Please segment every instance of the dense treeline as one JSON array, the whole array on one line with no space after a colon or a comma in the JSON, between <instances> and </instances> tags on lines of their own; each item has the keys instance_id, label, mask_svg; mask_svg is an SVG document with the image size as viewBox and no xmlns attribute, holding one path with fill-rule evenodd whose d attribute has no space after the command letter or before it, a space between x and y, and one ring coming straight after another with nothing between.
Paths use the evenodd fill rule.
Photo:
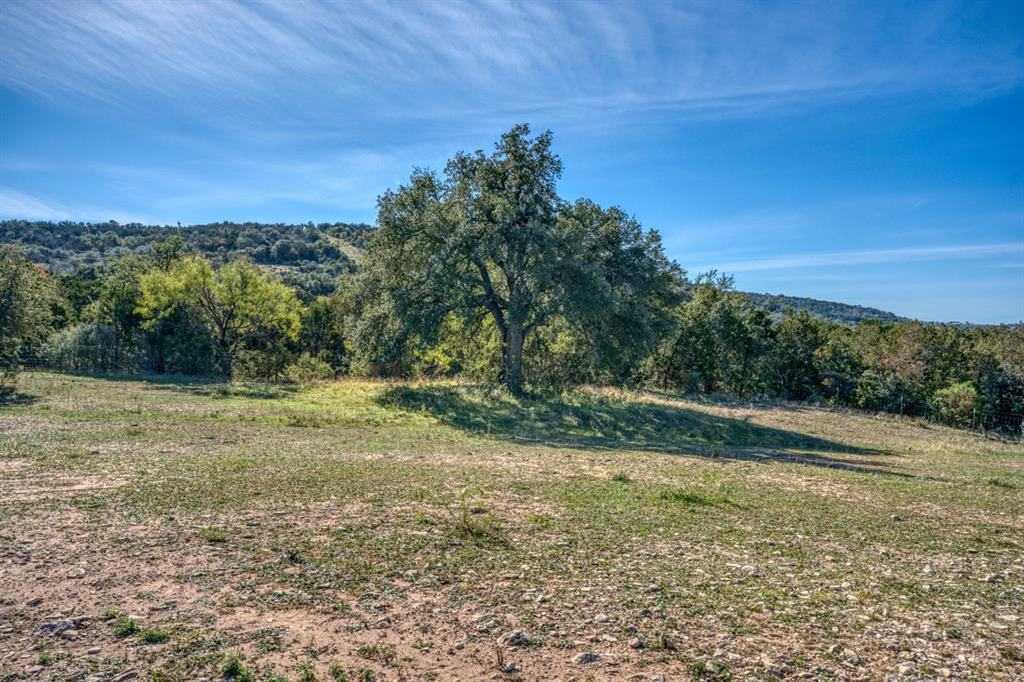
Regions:
<instances>
[{"instance_id":1,"label":"dense treeline","mask_svg":"<svg viewBox=\"0 0 1024 682\"><path fill-rule=\"evenodd\" d=\"M550 133L532 138L522 125L504 135L493 153L458 154L440 175L418 170L407 184L380 197L379 230L345 235L366 248L358 272L347 266L331 281L327 295L314 295L284 280L276 269L253 255L203 247L175 231L112 259L74 269L50 269L34 265L21 246L0 245L0 366L11 368L32 364L79 372L123 371L232 376L241 379L304 381L347 374L379 376L456 376L503 384L509 391L544 390L580 383L616 384L757 398L772 397L909 414L923 414L959 426L988 425L1019 436L1024 408L1024 326L980 328L875 320L845 326L790 309L780 316L755 305L726 278L712 273L692 279L663 253L660 237L617 208L604 208L586 200L563 202L554 189L562 166L550 148Z\"/></svg>"},{"instance_id":2,"label":"dense treeline","mask_svg":"<svg viewBox=\"0 0 1024 682\"><path fill-rule=\"evenodd\" d=\"M304 300L333 292L339 275L352 272L357 258L366 247L373 232L371 225L345 223L292 225L288 224L222 223L176 227L133 224L0 220L0 243L18 244L32 262L42 265L54 273L80 272L92 268L99 268L120 256L144 254L152 245L179 234L188 247L218 263L240 258L270 266L287 283L297 289ZM807 311L816 317L852 325L868 319L906 321L893 313L863 306L792 296L743 292L753 306L766 309L778 320L790 308Z\"/></svg>"}]
</instances>

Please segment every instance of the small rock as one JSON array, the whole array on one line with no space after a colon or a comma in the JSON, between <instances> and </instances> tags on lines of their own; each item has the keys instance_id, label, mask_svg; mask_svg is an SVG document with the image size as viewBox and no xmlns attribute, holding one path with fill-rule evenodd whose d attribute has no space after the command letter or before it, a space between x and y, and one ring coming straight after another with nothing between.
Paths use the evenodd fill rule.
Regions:
<instances>
[{"instance_id":1,"label":"small rock","mask_svg":"<svg viewBox=\"0 0 1024 682\"><path fill-rule=\"evenodd\" d=\"M386 616L381 618L374 622L373 627L378 628L382 628L386 627L390 625L391 621L389 617Z\"/></svg>"},{"instance_id":2,"label":"small rock","mask_svg":"<svg viewBox=\"0 0 1024 682\"><path fill-rule=\"evenodd\" d=\"M38 665L34 665L26 668L25 672L28 674L36 674L43 671L44 666Z\"/></svg>"},{"instance_id":3,"label":"small rock","mask_svg":"<svg viewBox=\"0 0 1024 682\"><path fill-rule=\"evenodd\" d=\"M609 616L605 614L598 614L595 618L595 622L599 624L608 623L610 620Z\"/></svg>"},{"instance_id":4,"label":"small rock","mask_svg":"<svg viewBox=\"0 0 1024 682\"><path fill-rule=\"evenodd\" d=\"M597 662L601 660L601 656L595 652L585 651L578 654L571 661L576 665L583 665Z\"/></svg>"},{"instance_id":5,"label":"small rock","mask_svg":"<svg viewBox=\"0 0 1024 682\"><path fill-rule=\"evenodd\" d=\"M911 662L908 661L901 664L899 667L898 671L900 675L909 675L913 673L915 669L915 665Z\"/></svg>"},{"instance_id":6,"label":"small rock","mask_svg":"<svg viewBox=\"0 0 1024 682\"><path fill-rule=\"evenodd\" d=\"M99 647L93 647L87 650L87 655L97 655L101 653L102 649Z\"/></svg>"},{"instance_id":7,"label":"small rock","mask_svg":"<svg viewBox=\"0 0 1024 682\"><path fill-rule=\"evenodd\" d=\"M523 631L515 630L504 634L498 639L499 643L505 646L526 646L530 644L531 640Z\"/></svg>"},{"instance_id":8,"label":"small rock","mask_svg":"<svg viewBox=\"0 0 1024 682\"><path fill-rule=\"evenodd\" d=\"M892 514L890 518L892 522L898 522L902 521L902 518L897 514Z\"/></svg>"},{"instance_id":9,"label":"small rock","mask_svg":"<svg viewBox=\"0 0 1024 682\"><path fill-rule=\"evenodd\" d=\"M85 577L86 573L85 569L80 567L74 570L68 574L68 578L75 578L79 579Z\"/></svg>"},{"instance_id":10,"label":"small rock","mask_svg":"<svg viewBox=\"0 0 1024 682\"><path fill-rule=\"evenodd\" d=\"M667 650L675 650L676 644L673 638L669 634L662 633L660 636L660 641L661 647Z\"/></svg>"},{"instance_id":11,"label":"small rock","mask_svg":"<svg viewBox=\"0 0 1024 682\"><path fill-rule=\"evenodd\" d=\"M110 682L124 682L138 677L138 671L126 671L112 678Z\"/></svg>"},{"instance_id":12,"label":"small rock","mask_svg":"<svg viewBox=\"0 0 1024 682\"><path fill-rule=\"evenodd\" d=\"M645 642L644 638L640 637L634 637L629 643L630 648L639 650L645 648Z\"/></svg>"},{"instance_id":13,"label":"small rock","mask_svg":"<svg viewBox=\"0 0 1024 682\"><path fill-rule=\"evenodd\" d=\"M36 597L31 599L26 602L26 606L31 607L35 607L40 605L44 600L40 597Z\"/></svg>"}]
</instances>

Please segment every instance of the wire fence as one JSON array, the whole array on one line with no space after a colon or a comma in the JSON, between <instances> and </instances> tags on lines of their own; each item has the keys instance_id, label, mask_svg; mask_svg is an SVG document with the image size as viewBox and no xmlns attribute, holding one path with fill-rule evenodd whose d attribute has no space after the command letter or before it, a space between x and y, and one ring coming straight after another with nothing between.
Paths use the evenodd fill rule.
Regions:
<instances>
[{"instance_id":1,"label":"wire fence","mask_svg":"<svg viewBox=\"0 0 1024 682\"><path fill-rule=\"evenodd\" d=\"M98 345L78 346L74 354L67 355L24 352L17 360L4 362L0 357L0 379L5 374L10 375L18 371L62 373L76 375L103 376L179 376L197 379L229 380L232 368L238 365L239 355L220 353L212 351L190 362L179 357L175 366L166 370L159 367L161 360L150 353L120 349L115 346ZM837 413L885 418L905 418L972 431L988 437L1017 441L1024 440L1024 414L1006 411L980 409L976 407L954 419L931 405L911 404L902 400L895 409L865 409L842 404L793 402L769 399L756 404L767 405L811 407ZM271 383L280 379L280 368L266 367L256 375L247 377Z\"/></svg>"},{"instance_id":2,"label":"wire fence","mask_svg":"<svg viewBox=\"0 0 1024 682\"><path fill-rule=\"evenodd\" d=\"M1022 427L1024 415L1017 413L987 410L972 408L969 414L958 420L951 420L941 411L930 406L901 406L901 409L887 410L870 410L850 406L826 404L815 404L815 407L833 412L875 416L881 418L902 418L927 422L972 431L990 437L1018 441L1024 438Z\"/></svg>"}]
</instances>

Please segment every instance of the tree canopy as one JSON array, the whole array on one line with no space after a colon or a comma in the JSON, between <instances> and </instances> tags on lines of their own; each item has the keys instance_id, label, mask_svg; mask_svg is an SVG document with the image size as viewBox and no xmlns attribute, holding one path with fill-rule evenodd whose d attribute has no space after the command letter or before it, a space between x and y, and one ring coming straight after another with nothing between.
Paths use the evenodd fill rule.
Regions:
<instances>
[{"instance_id":1,"label":"tree canopy","mask_svg":"<svg viewBox=\"0 0 1024 682\"><path fill-rule=\"evenodd\" d=\"M245 261L235 261L215 270L205 258L187 257L174 262L168 270L156 268L146 273L139 282L141 296L137 309L149 325L183 307L187 307L192 315L210 330L220 359L229 371L236 354L243 346L258 341L270 341L277 337L295 339L299 333L301 308L293 291L252 264Z\"/></svg>"},{"instance_id":2,"label":"tree canopy","mask_svg":"<svg viewBox=\"0 0 1024 682\"><path fill-rule=\"evenodd\" d=\"M20 357L27 349L40 347L51 331L54 317L53 307L57 300L54 282L45 271L34 265L15 248L0 244L0 368L17 366Z\"/></svg>"},{"instance_id":3,"label":"tree canopy","mask_svg":"<svg viewBox=\"0 0 1024 682\"><path fill-rule=\"evenodd\" d=\"M577 328L594 344L627 352L623 340L630 339L630 352L643 350L656 322L655 308L672 304L681 271L665 257L658 234L643 231L636 221L617 208L605 209L585 200L570 204L558 197L556 183L562 171L561 160L552 152L550 131L531 138L528 125L519 125L503 135L492 152L459 153L449 161L443 174L416 169L409 182L379 199L378 230L371 242L362 268L363 293L392 318L388 329L405 328L400 336L435 341L446 317L453 314L469 323L487 316L500 336L502 361L499 380L516 394L524 388L523 351L530 335L561 317Z\"/></svg>"}]
</instances>

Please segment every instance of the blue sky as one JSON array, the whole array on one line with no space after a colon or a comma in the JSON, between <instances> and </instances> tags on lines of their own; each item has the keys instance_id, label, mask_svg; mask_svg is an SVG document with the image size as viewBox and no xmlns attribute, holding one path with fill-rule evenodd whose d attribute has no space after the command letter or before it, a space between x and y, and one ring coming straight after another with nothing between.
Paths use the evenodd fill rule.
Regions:
<instances>
[{"instance_id":1,"label":"blue sky","mask_svg":"<svg viewBox=\"0 0 1024 682\"><path fill-rule=\"evenodd\" d=\"M0 217L193 223L225 220L374 222L376 195L404 180L415 165L437 168L456 150L488 148L501 132L520 120L553 132L565 166L561 193L621 206L663 234L670 254L691 272L717 268L732 273L742 289L809 296L875 306L924 319L999 322L1024 320L1024 4L971 2L427 3L52 2L9 0L0 6Z\"/></svg>"}]
</instances>

